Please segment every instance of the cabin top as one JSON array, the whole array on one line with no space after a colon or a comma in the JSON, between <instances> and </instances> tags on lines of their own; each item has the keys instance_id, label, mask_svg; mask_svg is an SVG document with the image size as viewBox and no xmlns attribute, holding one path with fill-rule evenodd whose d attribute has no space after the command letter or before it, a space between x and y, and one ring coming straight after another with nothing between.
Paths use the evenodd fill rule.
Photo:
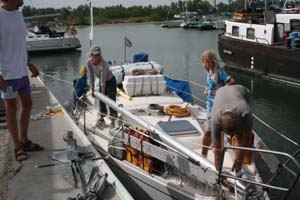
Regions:
<instances>
[{"instance_id":1,"label":"cabin top","mask_svg":"<svg viewBox=\"0 0 300 200\"><path fill-rule=\"evenodd\" d=\"M280 13L276 14L273 12L264 12L264 18L258 17L260 18L249 17L251 18L245 18L241 19L241 18L231 20L227 20L225 23L226 25L225 36L242 40L251 42L255 42L261 44L271 45L274 44L283 43L286 37L288 37L290 32L300 32L300 14L286 14Z\"/></svg>"}]
</instances>

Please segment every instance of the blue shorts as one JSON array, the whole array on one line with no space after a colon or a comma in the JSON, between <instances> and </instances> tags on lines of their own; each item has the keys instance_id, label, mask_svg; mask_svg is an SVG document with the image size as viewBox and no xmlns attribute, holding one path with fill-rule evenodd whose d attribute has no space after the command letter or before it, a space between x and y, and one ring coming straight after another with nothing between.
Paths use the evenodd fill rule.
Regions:
<instances>
[{"instance_id":1,"label":"blue shorts","mask_svg":"<svg viewBox=\"0 0 300 200\"><path fill-rule=\"evenodd\" d=\"M30 93L30 84L28 76L24 76L24 77L18 79L6 80L5 81L3 90L1 90L1 98L4 99L12 99L17 97L18 93Z\"/></svg>"}]
</instances>

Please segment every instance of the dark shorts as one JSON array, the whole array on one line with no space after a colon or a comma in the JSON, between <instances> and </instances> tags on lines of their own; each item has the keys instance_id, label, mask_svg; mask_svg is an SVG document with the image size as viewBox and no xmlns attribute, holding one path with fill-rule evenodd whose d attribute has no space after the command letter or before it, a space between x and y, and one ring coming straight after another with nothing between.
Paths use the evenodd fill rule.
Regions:
<instances>
[{"instance_id":1,"label":"dark shorts","mask_svg":"<svg viewBox=\"0 0 300 200\"><path fill-rule=\"evenodd\" d=\"M244 131L240 132L241 134L244 133L249 134L247 133L252 133L253 120L252 113L250 114L248 114L242 119L241 124L241 129ZM222 127L220 125L216 123L212 123L212 141L215 142L221 142L221 135Z\"/></svg>"},{"instance_id":2,"label":"dark shorts","mask_svg":"<svg viewBox=\"0 0 300 200\"><path fill-rule=\"evenodd\" d=\"M3 90L1 90L1 98L4 99L12 99L17 97L18 93L30 93L30 84L28 76L25 76L19 79L5 80L5 82Z\"/></svg>"}]
</instances>

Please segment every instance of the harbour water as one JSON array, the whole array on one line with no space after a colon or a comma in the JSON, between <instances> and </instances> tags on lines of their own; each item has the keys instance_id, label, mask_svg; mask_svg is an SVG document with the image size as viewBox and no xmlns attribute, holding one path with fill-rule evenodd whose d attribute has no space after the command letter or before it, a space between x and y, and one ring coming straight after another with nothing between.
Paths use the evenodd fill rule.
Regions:
<instances>
[{"instance_id":1,"label":"harbour water","mask_svg":"<svg viewBox=\"0 0 300 200\"><path fill-rule=\"evenodd\" d=\"M102 50L104 59L119 63L124 61L124 35L131 40L133 47L126 50L127 54L126 61L132 60L132 54L140 52L145 52L149 54L149 58L157 62L163 66L166 75L178 79L190 80L198 84L205 85L205 74L200 62L200 56L203 51L208 48L217 52L217 31L207 31L176 29L165 29L160 27L159 24L122 24L116 25L95 26L94 30L94 45L99 45ZM283 85L249 75L245 75L239 72L227 71L238 83L247 87L252 91L253 103L253 113L277 131L272 130L256 120L254 128L259 134L267 145L273 150L278 150L287 152L291 154L300 147L286 140L279 134L281 134L300 144L300 108L299 104L300 100L300 88ZM59 101L63 102L71 97L72 89L72 80L78 77L80 66L86 62L89 45L89 27L82 27L78 29L78 36L81 42L82 46L81 50L70 52L49 53L34 55L32 60L43 74L41 77L46 85L57 97ZM192 86L193 94L204 100L203 89ZM300 155L296 157L300 162Z\"/></svg>"}]
</instances>

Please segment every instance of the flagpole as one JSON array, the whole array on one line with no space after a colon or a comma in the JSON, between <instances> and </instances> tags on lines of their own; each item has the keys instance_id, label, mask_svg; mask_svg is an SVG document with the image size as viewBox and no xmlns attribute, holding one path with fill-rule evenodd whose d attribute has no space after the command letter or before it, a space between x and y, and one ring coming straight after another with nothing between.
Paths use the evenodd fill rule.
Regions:
<instances>
[{"instance_id":1,"label":"flagpole","mask_svg":"<svg viewBox=\"0 0 300 200\"><path fill-rule=\"evenodd\" d=\"M124 63L126 63L126 42L124 38Z\"/></svg>"}]
</instances>

